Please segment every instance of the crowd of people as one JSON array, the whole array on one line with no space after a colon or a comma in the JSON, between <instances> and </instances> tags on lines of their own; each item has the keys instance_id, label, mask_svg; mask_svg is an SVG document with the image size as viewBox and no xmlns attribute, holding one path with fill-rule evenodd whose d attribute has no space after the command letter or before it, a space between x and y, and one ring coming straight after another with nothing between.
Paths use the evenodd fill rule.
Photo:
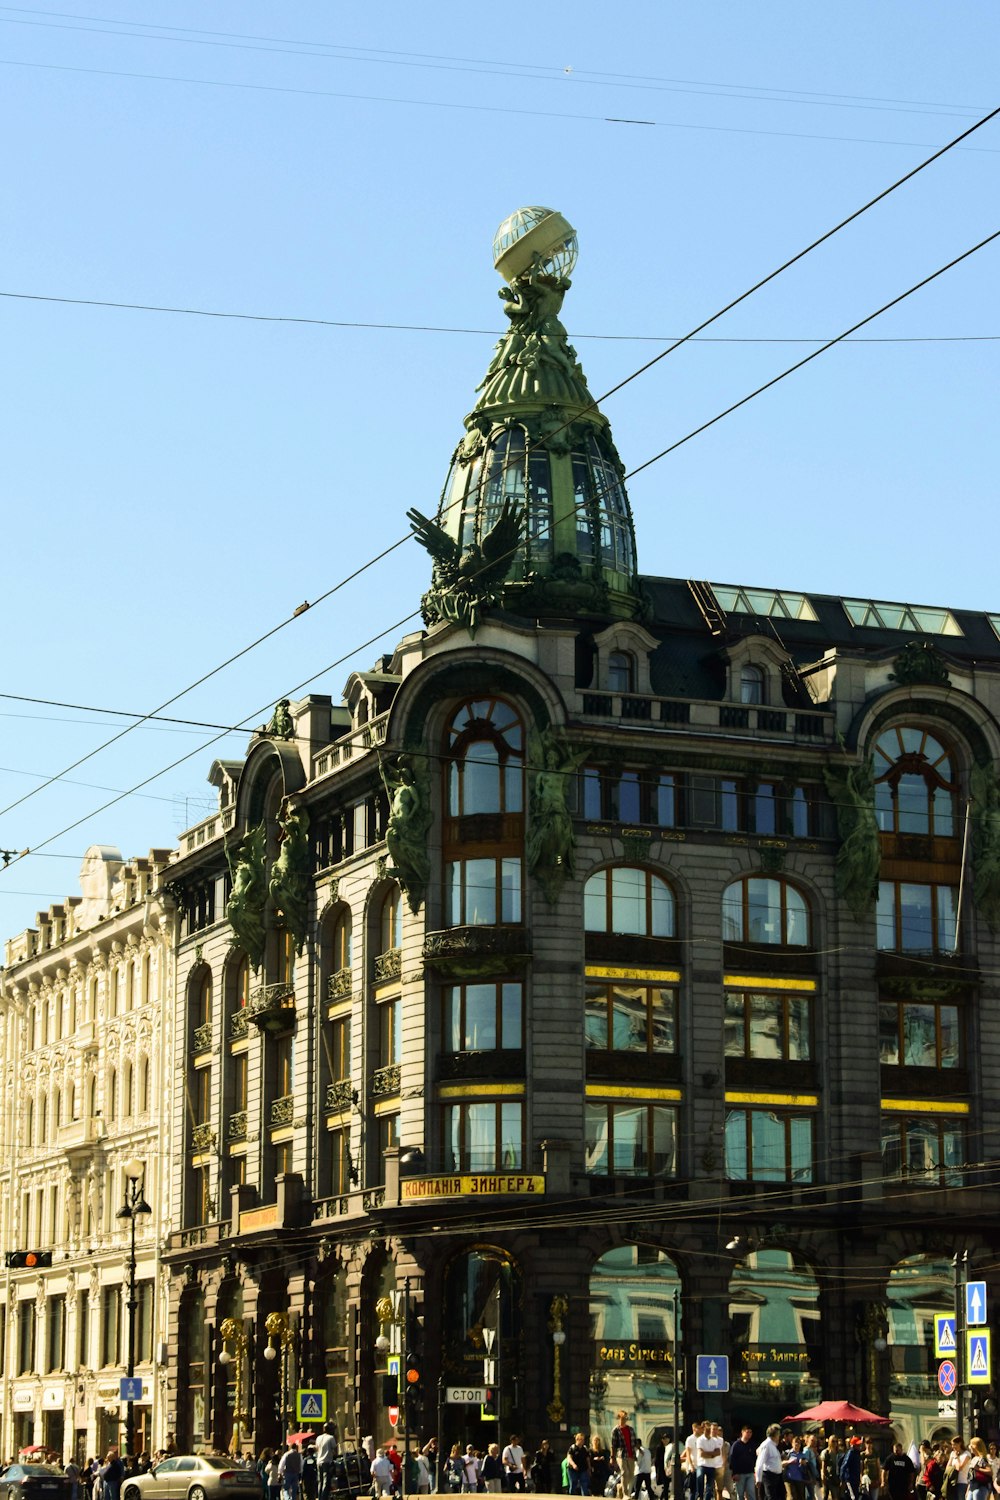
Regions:
<instances>
[{"instance_id":1,"label":"crowd of people","mask_svg":"<svg viewBox=\"0 0 1000 1500\"><path fill-rule=\"evenodd\" d=\"M447 1453L440 1452L436 1437L402 1454L393 1440L378 1447L367 1437L358 1452L341 1453L332 1424L310 1439L226 1458L257 1471L265 1500L330 1500L346 1491L380 1500L398 1500L402 1494L527 1492L613 1497L617 1500L669 1500L675 1457L680 1465L682 1492L675 1500L1000 1500L1000 1449L978 1437L915 1445L907 1452L898 1440L888 1448L873 1438L802 1435L774 1423L758 1442L750 1425L728 1442L719 1423L694 1422L677 1455L671 1437L660 1428L646 1446L621 1410L607 1446L601 1436L576 1431L564 1454L545 1438L531 1454L515 1432L504 1446L454 1443ZM176 1450L172 1447L124 1460L115 1446L103 1457L61 1466L73 1485L72 1500L119 1500L127 1476L145 1473ZM57 1454L34 1450L31 1461L61 1464Z\"/></svg>"}]
</instances>

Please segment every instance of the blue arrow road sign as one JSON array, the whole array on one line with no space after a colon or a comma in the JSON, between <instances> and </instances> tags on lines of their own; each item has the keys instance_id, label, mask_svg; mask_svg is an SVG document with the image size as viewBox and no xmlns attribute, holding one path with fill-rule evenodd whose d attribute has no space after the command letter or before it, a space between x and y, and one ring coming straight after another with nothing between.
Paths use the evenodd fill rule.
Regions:
<instances>
[{"instance_id":1,"label":"blue arrow road sign","mask_svg":"<svg viewBox=\"0 0 1000 1500\"><path fill-rule=\"evenodd\" d=\"M729 1388L729 1356L715 1355L697 1355L696 1360L696 1390L700 1392L727 1392Z\"/></svg>"},{"instance_id":2,"label":"blue arrow road sign","mask_svg":"<svg viewBox=\"0 0 1000 1500\"><path fill-rule=\"evenodd\" d=\"M986 1310L986 1281L973 1281L966 1284L966 1327L975 1327L985 1325L987 1321Z\"/></svg>"},{"instance_id":3,"label":"blue arrow road sign","mask_svg":"<svg viewBox=\"0 0 1000 1500\"><path fill-rule=\"evenodd\" d=\"M142 1401L142 1389L143 1383L141 1377L121 1377L119 1401L132 1402Z\"/></svg>"},{"instance_id":4,"label":"blue arrow road sign","mask_svg":"<svg viewBox=\"0 0 1000 1500\"><path fill-rule=\"evenodd\" d=\"M957 1349L956 1324L956 1317L952 1314L939 1314L934 1317L935 1333L935 1356L940 1359L955 1354Z\"/></svg>"}]
</instances>

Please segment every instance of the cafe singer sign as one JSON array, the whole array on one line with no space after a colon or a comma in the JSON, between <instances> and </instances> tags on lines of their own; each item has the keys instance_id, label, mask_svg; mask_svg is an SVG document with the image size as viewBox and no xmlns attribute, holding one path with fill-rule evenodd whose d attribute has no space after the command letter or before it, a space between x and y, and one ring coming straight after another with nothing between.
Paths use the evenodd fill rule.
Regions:
<instances>
[{"instance_id":1,"label":"cafe singer sign","mask_svg":"<svg viewBox=\"0 0 1000 1500\"><path fill-rule=\"evenodd\" d=\"M598 1368L672 1365L673 1360L672 1345L666 1341L635 1341L598 1342L596 1346L596 1360Z\"/></svg>"}]
</instances>

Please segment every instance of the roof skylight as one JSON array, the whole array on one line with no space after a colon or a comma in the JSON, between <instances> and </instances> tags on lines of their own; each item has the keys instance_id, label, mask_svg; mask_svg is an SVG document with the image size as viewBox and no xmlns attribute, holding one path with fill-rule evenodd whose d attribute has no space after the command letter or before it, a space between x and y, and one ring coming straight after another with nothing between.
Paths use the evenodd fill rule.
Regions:
<instances>
[{"instance_id":1,"label":"roof skylight","mask_svg":"<svg viewBox=\"0 0 1000 1500\"><path fill-rule=\"evenodd\" d=\"M917 632L924 634L960 636L964 633L950 610L881 601L845 598L842 602L849 618L855 626Z\"/></svg>"},{"instance_id":2,"label":"roof skylight","mask_svg":"<svg viewBox=\"0 0 1000 1500\"><path fill-rule=\"evenodd\" d=\"M810 600L804 594L773 590L750 588L712 583L711 587L720 608L727 613L740 613L765 618L773 617L814 621L818 618Z\"/></svg>"}]
</instances>

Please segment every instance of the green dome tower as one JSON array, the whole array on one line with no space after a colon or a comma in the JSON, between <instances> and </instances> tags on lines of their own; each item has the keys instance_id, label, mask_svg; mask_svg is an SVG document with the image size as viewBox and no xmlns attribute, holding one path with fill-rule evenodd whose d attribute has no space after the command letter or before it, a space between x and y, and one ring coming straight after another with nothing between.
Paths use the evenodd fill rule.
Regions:
<instances>
[{"instance_id":1,"label":"green dome tower","mask_svg":"<svg viewBox=\"0 0 1000 1500\"><path fill-rule=\"evenodd\" d=\"M634 529L619 459L606 418L598 411L559 315L577 255L576 232L559 213L538 206L519 209L500 225L494 241L494 264L506 283L499 292L510 326L497 345L453 461L434 521L414 510L408 514L415 533L436 560L432 585L422 602L427 624L449 619L475 632L482 609L499 606L529 617L583 616L598 621L635 617L644 610L636 575Z\"/></svg>"}]
</instances>

